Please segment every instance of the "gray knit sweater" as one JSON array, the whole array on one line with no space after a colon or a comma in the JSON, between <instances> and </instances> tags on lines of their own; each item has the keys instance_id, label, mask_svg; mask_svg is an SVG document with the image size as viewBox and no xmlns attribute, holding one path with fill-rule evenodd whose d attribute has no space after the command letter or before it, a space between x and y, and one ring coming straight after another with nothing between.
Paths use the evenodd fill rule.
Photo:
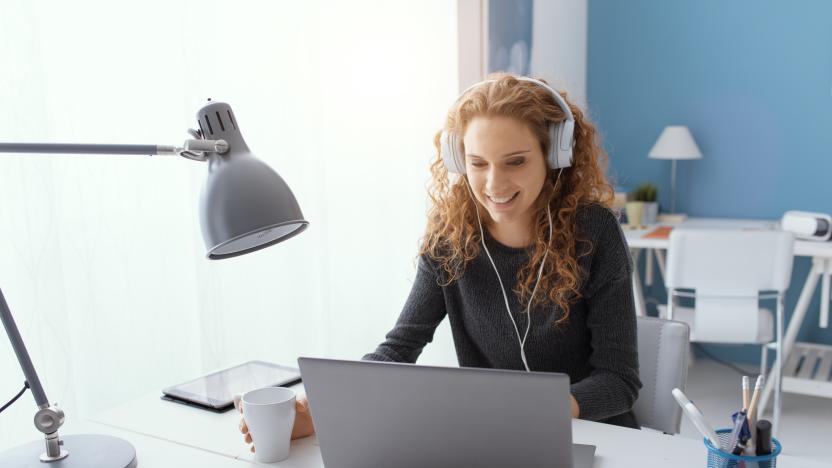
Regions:
<instances>
[{"instance_id":1,"label":"gray knit sweater","mask_svg":"<svg viewBox=\"0 0 832 468\"><path fill-rule=\"evenodd\" d=\"M553 323L563 312L552 303L531 309L532 324L525 346L529 366L532 371L560 372L570 375L571 391L578 404L581 418L634 427L638 427L631 411L641 385L638 372L635 313L630 279L632 268L625 240L615 216L606 208L596 205L582 207L576 214L577 236L591 242L591 253L578 259L582 273L581 298L571 303L568 321L555 327ZM462 276L448 286L439 286L444 274L437 263L425 255L420 257L415 281L398 321L375 351L364 356L365 360L405 362L414 363L425 345L432 340L436 327L448 316L460 366L523 370L518 339L505 307L505 303L494 270L483 252L467 265ZM499 243L486 230L486 243L503 280L515 320L522 336L526 327L525 304L520 304L512 292L516 284L518 272L530 259L526 248L512 248ZM581 252L586 244L576 244L576 251Z\"/></svg>"}]
</instances>

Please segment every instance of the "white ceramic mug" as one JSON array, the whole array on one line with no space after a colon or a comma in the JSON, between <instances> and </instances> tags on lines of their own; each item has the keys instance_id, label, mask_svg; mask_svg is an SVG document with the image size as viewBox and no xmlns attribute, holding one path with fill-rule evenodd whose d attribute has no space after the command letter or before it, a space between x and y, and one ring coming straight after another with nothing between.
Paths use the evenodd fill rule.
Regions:
<instances>
[{"instance_id":1,"label":"white ceramic mug","mask_svg":"<svg viewBox=\"0 0 832 468\"><path fill-rule=\"evenodd\" d=\"M259 462L269 463L284 460L289 456L290 441L296 413L295 405L296 395L293 390L281 387L266 387L247 392L242 395L243 416L255 446L255 457Z\"/></svg>"}]
</instances>

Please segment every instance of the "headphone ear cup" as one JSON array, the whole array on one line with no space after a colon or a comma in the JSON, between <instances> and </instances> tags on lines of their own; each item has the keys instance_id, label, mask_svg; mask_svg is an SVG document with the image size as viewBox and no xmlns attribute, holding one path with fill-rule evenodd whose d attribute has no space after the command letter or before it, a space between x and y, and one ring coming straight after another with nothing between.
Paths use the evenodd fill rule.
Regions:
<instances>
[{"instance_id":1,"label":"headphone ear cup","mask_svg":"<svg viewBox=\"0 0 832 468\"><path fill-rule=\"evenodd\" d=\"M450 173L461 174L465 174L465 169L464 162L462 159L462 150L455 133L443 131L440 137L440 155L446 168Z\"/></svg>"},{"instance_id":2,"label":"headphone ear cup","mask_svg":"<svg viewBox=\"0 0 832 468\"><path fill-rule=\"evenodd\" d=\"M559 132L560 124L551 124L549 127L550 144L549 151L547 155L547 161L550 169L560 169L558 154L560 145L559 139L560 131Z\"/></svg>"},{"instance_id":3,"label":"headphone ear cup","mask_svg":"<svg viewBox=\"0 0 832 468\"><path fill-rule=\"evenodd\" d=\"M550 167L554 169L561 169L570 167L572 163L572 159L574 142L573 138L574 122L568 120L561 123L550 126L550 150L548 156Z\"/></svg>"},{"instance_id":4,"label":"headphone ear cup","mask_svg":"<svg viewBox=\"0 0 832 468\"><path fill-rule=\"evenodd\" d=\"M574 139L574 121L568 120L561 124L559 141L558 158L561 169L572 166L573 156L573 150L575 142Z\"/></svg>"},{"instance_id":5,"label":"headphone ear cup","mask_svg":"<svg viewBox=\"0 0 832 468\"><path fill-rule=\"evenodd\" d=\"M457 173L461 175L466 175L466 170L465 164L464 151L462 141L458 136L458 134L454 133L452 142L454 151L454 160L457 165Z\"/></svg>"}]
</instances>

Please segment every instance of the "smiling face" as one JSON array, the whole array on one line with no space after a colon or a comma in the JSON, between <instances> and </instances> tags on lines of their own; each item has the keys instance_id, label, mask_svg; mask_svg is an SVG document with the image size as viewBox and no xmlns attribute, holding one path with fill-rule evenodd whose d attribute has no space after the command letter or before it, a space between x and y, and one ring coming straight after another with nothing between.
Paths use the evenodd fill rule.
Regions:
<instances>
[{"instance_id":1,"label":"smiling face","mask_svg":"<svg viewBox=\"0 0 832 468\"><path fill-rule=\"evenodd\" d=\"M488 225L502 231L515 233L528 232L532 215L532 208L543 187L546 178L547 168L540 142L525 124L515 118L496 116L477 116L469 122L465 132L464 139L466 173L476 200L485 207L491 219Z\"/></svg>"}]
</instances>

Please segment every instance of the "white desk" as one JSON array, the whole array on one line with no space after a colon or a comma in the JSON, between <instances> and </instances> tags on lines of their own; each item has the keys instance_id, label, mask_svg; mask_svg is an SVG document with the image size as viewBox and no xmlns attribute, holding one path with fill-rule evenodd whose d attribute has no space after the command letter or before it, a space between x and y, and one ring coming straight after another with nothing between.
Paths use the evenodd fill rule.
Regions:
<instances>
[{"instance_id":1,"label":"white desk","mask_svg":"<svg viewBox=\"0 0 832 468\"><path fill-rule=\"evenodd\" d=\"M242 468L259 466L253 463L248 463L201 449L193 448L161 439L153 436L148 436L88 421L76 424L68 423L62 430L61 434L81 434L88 433L109 435L121 438L135 446L138 468L185 467L216 468ZM72 448L67 447L70 451L70 457ZM42 464L45 468L50 465Z\"/></svg>"},{"instance_id":2,"label":"white desk","mask_svg":"<svg viewBox=\"0 0 832 468\"><path fill-rule=\"evenodd\" d=\"M830 294L830 274L832 270L832 242L818 242L795 240L794 255L812 258L812 267L804 285L794 311L785 330L783 341L783 352L784 358L782 388L784 392L798 393L832 398L832 383L826 379L832 366L832 346L809 343L796 343L796 338L805 318L818 283L822 278L819 326L825 329L828 325ZM633 259L634 266L633 285L637 315L645 315L646 308L639 271L635 269L640 253L643 249L647 255L645 282L650 285L653 275L652 255L655 253L660 274L664 276L664 253L670 244L668 239L643 238L657 226L652 226L645 229L624 231ZM756 220L701 218L690 218L674 227L687 229L708 228L776 229L776 220ZM774 379L768 379L760 403L761 409L765 409L773 390ZM816 362L819 370L814 377L809 375L815 367ZM806 362L798 369L798 364L802 359Z\"/></svg>"},{"instance_id":3,"label":"white desk","mask_svg":"<svg viewBox=\"0 0 832 468\"><path fill-rule=\"evenodd\" d=\"M217 414L161 400L156 392L100 414L92 419L85 431L103 432L125 438L136 446L139 468L153 468L167 466L198 466L240 468L257 465L237 429L239 414L233 411ZM641 431L575 419L573 426L573 438L576 443L597 445L595 468L668 467L706 467L706 450L701 441L677 436L670 436L650 431ZM297 468L318 468L323 466L315 436L292 442L290 458L273 466ZM786 446L786 454L778 457L778 467L791 468L832 468L832 465L804 459L789 454Z\"/></svg>"}]
</instances>

